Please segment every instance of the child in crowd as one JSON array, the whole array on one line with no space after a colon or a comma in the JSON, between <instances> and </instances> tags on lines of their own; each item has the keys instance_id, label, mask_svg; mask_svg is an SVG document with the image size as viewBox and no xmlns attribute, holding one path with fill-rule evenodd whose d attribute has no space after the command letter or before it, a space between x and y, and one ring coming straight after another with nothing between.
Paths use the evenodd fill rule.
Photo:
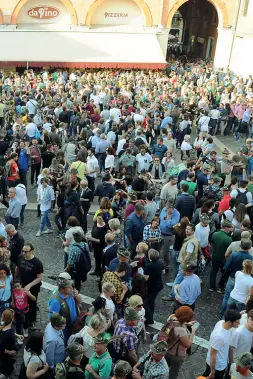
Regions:
<instances>
[{"instance_id":1,"label":"child in crowd","mask_svg":"<svg viewBox=\"0 0 253 379\"><path fill-rule=\"evenodd\" d=\"M144 273L144 269L147 263L147 253L149 249L148 245L144 242L141 242L137 245L136 250L136 255L134 259L133 263L135 262L137 264L132 267L132 276L134 277L138 274L143 275Z\"/></svg>"},{"instance_id":2,"label":"child in crowd","mask_svg":"<svg viewBox=\"0 0 253 379\"><path fill-rule=\"evenodd\" d=\"M14 288L12 292L12 306L15 312L16 326L16 330L17 334L22 334L22 328L23 330L23 334L25 338L28 337L28 317L29 309L28 298L29 298L34 301L36 300L35 296L31 294L31 292L24 289L22 286L20 281L15 281L14 284Z\"/></svg>"}]
</instances>

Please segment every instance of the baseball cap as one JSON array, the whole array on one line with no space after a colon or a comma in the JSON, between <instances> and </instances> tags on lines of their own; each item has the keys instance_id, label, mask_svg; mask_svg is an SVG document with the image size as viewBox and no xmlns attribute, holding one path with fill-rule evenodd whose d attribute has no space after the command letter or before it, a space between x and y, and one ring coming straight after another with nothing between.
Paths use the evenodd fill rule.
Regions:
<instances>
[{"instance_id":1,"label":"baseball cap","mask_svg":"<svg viewBox=\"0 0 253 379\"><path fill-rule=\"evenodd\" d=\"M70 275L67 273L61 273L58 277L57 283L58 281L58 286L60 286L64 288L65 287L72 286L73 284L73 280L72 280Z\"/></svg>"},{"instance_id":2,"label":"baseball cap","mask_svg":"<svg viewBox=\"0 0 253 379\"><path fill-rule=\"evenodd\" d=\"M117 253L118 256L123 257L130 257L130 253L127 249L123 247L119 247Z\"/></svg>"},{"instance_id":3,"label":"baseball cap","mask_svg":"<svg viewBox=\"0 0 253 379\"><path fill-rule=\"evenodd\" d=\"M122 378L129 374L132 370L132 369L131 365L127 362L122 360L120 360L115 364L114 371L114 376L118 377L122 377Z\"/></svg>"},{"instance_id":4,"label":"baseball cap","mask_svg":"<svg viewBox=\"0 0 253 379\"><path fill-rule=\"evenodd\" d=\"M222 188L223 191L230 191L230 187L228 185L224 185Z\"/></svg>"},{"instance_id":5,"label":"baseball cap","mask_svg":"<svg viewBox=\"0 0 253 379\"><path fill-rule=\"evenodd\" d=\"M199 216L200 222L207 224L209 224L211 221L209 217L206 213L204 213Z\"/></svg>"},{"instance_id":6,"label":"baseball cap","mask_svg":"<svg viewBox=\"0 0 253 379\"><path fill-rule=\"evenodd\" d=\"M222 152L222 155L229 155L230 153L228 149L226 148L224 148Z\"/></svg>"},{"instance_id":7,"label":"baseball cap","mask_svg":"<svg viewBox=\"0 0 253 379\"><path fill-rule=\"evenodd\" d=\"M180 266L181 270L189 272L194 272L196 269L198 267L190 264L182 263Z\"/></svg>"},{"instance_id":8,"label":"baseball cap","mask_svg":"<svg viewBox=\"0 0 253 379\"><path fill-rule=\"evenodd\" d=\"M160 340L162 341L159 341L151 345L150 348L151 352L155 353L156 354L166 354L166 353L168 349L168 343L167 345L166 341Z\"/></svg>"},{"instance_id":9,"label":"baseball cap","mask_svg":"<svg viewBox=\"0 0 253 379\"><path fill-rule=\"evenodd\" d=\"M67 354L74 356L83 354L84 350L82 345L80 344L74 343L70 343L72 344L69 344L65 350L69 353Z\"/></svg>"},{"instance_id":10,"label":"baseball cap","mask_svg":"<svg viewBox=\"0 0 253 379\"><path fill-rule=\"evenodd\" d=\"M128 321L139 321L140 316L139 315L137 311L133 308L131 307L127 307L124 312L124 319Z\"/></svg>"},{"instance_id":11,"label":"baseball cap","mask_svg":"<svg viewBox=\"0 0 253 379\"><path fill-rule=\"evenodd\" d=\"M251 353L247 352L239 355L236 359L236 364L242 368L251 367L253 359L253 357Z\"/></svg>"},{"instance_id":12,"label":"baseball cap","mask_svg":"<svg viewBox=\"0 0 253 379\"><path fill-rule=\"evenodd\" d=\"M137 202L137 194L134 192L130 192L128 195L129 201L135 202L136 200Z\"/></svg>"},{"instance_id":13,"label":"baseball cap","mask_svg":"<svg viewBox=\"0 0 253 379\"><path fill-rule=\"evenodd\" d=\"M57 313L53 313L53 314L50 319L51 325L54 327L60 327L64 325L65 323L66 325L66 318L64 318L64 317Z\"/></svg>"}]
</instances>

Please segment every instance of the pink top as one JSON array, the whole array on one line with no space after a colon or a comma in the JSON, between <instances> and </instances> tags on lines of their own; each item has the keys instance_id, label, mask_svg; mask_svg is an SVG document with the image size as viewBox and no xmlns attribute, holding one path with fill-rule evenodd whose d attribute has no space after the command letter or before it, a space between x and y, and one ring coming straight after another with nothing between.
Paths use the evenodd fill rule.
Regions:
<instances>
[{"instance_id":1,"label":"pink top","mask_svg":"<svg viewBox=\"0 0 253 379\"><path fill-rule=\"evenodd\" d=\"M14 288L13 293L15 308L18 310L28 312L29 308L28 301L28 297L23 288L22 290L15 289Z\"/></svg>"}]
</instances>

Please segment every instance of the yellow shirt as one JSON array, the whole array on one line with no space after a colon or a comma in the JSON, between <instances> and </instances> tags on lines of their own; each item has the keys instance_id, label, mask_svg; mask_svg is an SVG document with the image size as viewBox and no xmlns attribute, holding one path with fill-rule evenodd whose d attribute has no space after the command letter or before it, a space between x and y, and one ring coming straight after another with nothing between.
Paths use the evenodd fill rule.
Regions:
<instances>
[{"instance_id":1,"label":"yellow shirt","mask_svg":"<svg viewBox=\"0 0 253 379\"><path fill-rule=\"evenodd\" d=\"M87 173L87 167L86 163L83 162L79 160L80 161L73 162L71 165L71 169L76 169L77 171L77 177L81 179L81 180L84 179Z\"/></svg>"}]
</instances>

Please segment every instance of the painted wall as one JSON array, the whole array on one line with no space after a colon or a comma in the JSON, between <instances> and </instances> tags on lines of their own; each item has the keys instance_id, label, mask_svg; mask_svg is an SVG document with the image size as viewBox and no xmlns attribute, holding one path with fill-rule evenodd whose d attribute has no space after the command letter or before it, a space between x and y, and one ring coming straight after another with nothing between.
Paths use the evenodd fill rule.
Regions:
<instances>
[{"instance_id":1,"label":"painted wall","mask_svg":"<svg viewBox=\"0 0 253 379\"><path fill-rule=\"evenodd\" d=\"M34 25L43 24L52 24L71 25L71 19L70 15L65 7L60 0L29 0L22 8L19 13L17 20L17 24L30 24Z\"/></svg>"},{"instance_id":2,"label":"painted wall","mask_svg":"<svg viewBox=\"0 0 253 379\"><path fill-rule=\"evenodd\" d=\"M91 20L91 25L141 25L145 24L142 14L141 9L131 0L120 0L122 1L114 0L107 0L102 3L98 8L93 16Z\"/></svg>"}]
</instances>

